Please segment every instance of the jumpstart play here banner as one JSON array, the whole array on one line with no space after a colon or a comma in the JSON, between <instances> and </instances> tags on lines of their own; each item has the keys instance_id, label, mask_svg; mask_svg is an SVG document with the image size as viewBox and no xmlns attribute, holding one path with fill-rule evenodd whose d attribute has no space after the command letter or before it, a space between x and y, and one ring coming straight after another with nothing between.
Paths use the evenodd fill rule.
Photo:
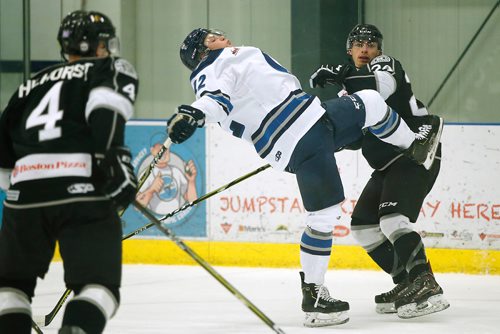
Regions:
<instances>
[{"instance_id":1,"label":"jumpstart play here banner","mask_svg":"<svg viewBox=\"0 0 500 334\"><path fill-rule=\"evenodd\" d=\"M445 125L442 140L443 156L440 174L433 189L424 202L419 218L414 227L421 235L427 247L470 249L500 249L500 125ZM165 221L178 236L203 240L284 243L298 243L304 227L305 213L297 187L294 175L269 168L258 174ZM148 179L138 195L138 200L160 217L165 215L203 195L263 166L267 163L260 159L250 145L225 133L216 125L211 125L204 129L198 130L192 138L180 145L174 145ZM335 244L356 245L349 228L350 216L358 198L372 171L359 152L347 151L335 154L345 190L346 199L342 204L343 216L333 231ZM141 173L149 164L165 138L165 122L153 121L132 121L127 124L126 137L133 156L133 164L137 173ZM124 233L129 233L149 223L136 209L130 207L122 217ZM135 237L145 237L164 238L163 234L153 227ZM0 191L0 200L6 195Z\"/></svg>"},{"instance_id":2,"label":"jumpstart play here banner","mask_svg":"<svg viewBox=\"0 0 500 334\"><path fill-rule=\"evenodd\" d=\"M490 125L445 125L442 140L443 157L440 174L432 190L425 200L418 220L414 227L421 235L427 247L474 249L500 249L500 126ZM269 169L222 193L209 202L209 238L213 240L277 242L298 243L304 227L304 211L294 176ZM251 146L228 135L215 126L208 129L208 189L213 189L253 170L266 163L257 157ZM335 244L356 244L350 233L350 216L358 198L372 171L359 151L345 151L335 154L345 189L346 199L342 204L343 217L333 232Z\"/></svg>"}]
</instances>

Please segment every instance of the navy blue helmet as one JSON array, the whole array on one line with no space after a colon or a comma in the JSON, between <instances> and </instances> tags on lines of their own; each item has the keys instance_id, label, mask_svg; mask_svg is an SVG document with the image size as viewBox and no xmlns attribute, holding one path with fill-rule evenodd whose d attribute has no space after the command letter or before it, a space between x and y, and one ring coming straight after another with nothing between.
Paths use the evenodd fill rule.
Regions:
<instances>
[{"instance_id":1,"label":"navy blue helmet","mask_svg":"<svg viewBox=\"0 0 500 334\"><path fill-rule=\"evenodd\" d=\"M61 48L61 53L65 59L64 54L78 55L94 57L100 41L104 42L108 51L115 54L118 50L118 42L116 37L115 28L108 17L101 13L94 11L86 11L78 10L68 14L63 20L60 26L57 38Z\"/></svg>"},{"instance_id":2,"label":"navy blue helmet","mask_svg":"<svg viewBox=\"0 0 500 334\"><path fill-rule=\"evenodd\" d=\"M351 49L354 41L364 41L377 42L379 50L382 50L382 46L383 36L379 29L375 26L370 24L357 24L351 31L348 36L346 45L346 49L349 50Z\"/></svg>"},{"instance_id":3,"label":"navy blue helmet","mask_svg":"<svg viewBox=\"0 0 500 334\"><path fill-rule=\"evenodd\" d=\"M204 44L204 41L209 32L208 29L201 28L197 28L192 31L184 40L180 48L180 56L181 60L185 66L189 68L191 71L195 69L201 61L208 49Z\"/></svg>"},{"instance_id":4,"label":"navy blue helmet","mask_svg":"<svg viewBox=\"0 0 500 334\"><path fill-rule=\"evenodd\" d=\"M226 34L220 30L214 29L197 28L190 33L185 39L181 45L180 50L180 57L184 65L193 71L204 58L210 50L206 47L204 43L206 38L209 34L217 36L225 36Z\"/></svg>"}]
</instances>

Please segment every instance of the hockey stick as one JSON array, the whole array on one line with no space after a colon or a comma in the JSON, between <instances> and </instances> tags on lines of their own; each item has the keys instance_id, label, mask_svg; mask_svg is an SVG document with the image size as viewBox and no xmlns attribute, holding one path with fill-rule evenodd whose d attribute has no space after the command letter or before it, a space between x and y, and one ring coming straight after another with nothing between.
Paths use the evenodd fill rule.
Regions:
<instances>
[{"instance_id":1,"label":"hockey stick","mask_svg":"<svg viewBox=\"0 0 500 334\"><path fill-rule=\"evenodd\" d=\"M145 216L150 220L153 225L154 225L184 251L218 281L238 299L244 304L267 325L276 333L281 334L286 333L280 328L248 299L232 285L209 264L178 237L167 227L164 226L151 212L136 201L135 200L132 204Z\"/></svg>"},{"instance_id":2,"label":"hockey stick","mask_svg":"<svg viewBox=\"0 0 500 334\"><path fill-rule=\"evenodd\" d=\"M48 326L52 321L69 296L72 290L67 288L51 312L44 316L35 316L33 319L36 324L43 327ZM172 143L171 139L167 138L163 144L159 152L155 156L145 172L141 176L139 180L137 189L141 189L147 178L148 178L155 166L162 157L164 153L168 150ZM121 217L125 210L119 211L119 216ZM36 330L33 323L32 328Z\"/></svg>"},{"instance_id":3,"label":"hockey stick","mask_svg":"<svg viewBox=\"0 0 500 334\"><path fill-rule=\"evenodd\" d=\"M201 202L227 189L232 186L245 180L252 176L257 174L270 167L270 165L266 164L247 174L242 176L219 188L202 196L191 202L186 204L163 217L159 220L164 220L173 216L178 213L196 205ZM44 327L49 325L52 321L57 313L65 302L69 296L72 290L67 288L51 312L44 316L38 316L34 317L35 322L40 326ZM154 223L149 223L141 227L126 235L122 237L122 241L130 238L148 229L154 225Z\"/></svg>"},{"instance_id":4,"label":"hockey stick","mask_svg":"<svg viewBox=\"0 0 500 334\"><path fill-rule=\"evenodd\" d=\"M31 323L32 328L35 332L35 333L39 334L43 334L43 332L34 320L32 318Z\"/></svg>"}]
</instances>

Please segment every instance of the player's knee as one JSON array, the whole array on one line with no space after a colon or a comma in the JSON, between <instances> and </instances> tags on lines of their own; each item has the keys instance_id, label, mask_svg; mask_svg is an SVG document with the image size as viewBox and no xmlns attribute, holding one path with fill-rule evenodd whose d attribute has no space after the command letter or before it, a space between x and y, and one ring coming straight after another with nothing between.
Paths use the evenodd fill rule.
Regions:
<instances>
[{"instance_id":1,"label":"player's knee","mask_svg":"<svg viewBox=\"0 0 500 334\"><path fill-rule=\"evenodd\" d=\"M13 314L13 313L20 314L18 313L25 314L31 317L31 306L30 299L26 293L19 289L10 287L2 287L0 290L0 315Z\"/></svg>"},{"instance_id":2,"label":"player's knee","mask_svg":"<svg viewBox=\"0 0 500 334\"><path fill-rule=\"evenodd\" d=\"M342 212L341 211L340 204L337 204L330 207L321 210L315 211L311 211L307 213L306 221L306 225L310 227L313 230L325 233L331 233L335 225L341 217Z\"/></svg>"},{"instance_id":3,"label":"player's knee","mask_svg":"<svg viewBox=\"0 0 500 334\"><path fill-rule=\"evenodd\" d=\"M377 224L369 224L358 219L353 218L351 222L351 232L353 237L358 243L362 247L368 252L372 251L385 242L387 239L381 230L380 226Z\"/></svg>"},{"instance_id":4,"label":"player's knee","mask_svg":"<svg viewBox=\"0 0 500 334\"><path fill-rule=\"evenodd\" d=\"M28 299L31 304L31 299L33 298L36 285L36 278L23 280L13 280L2 278L0 278L0 289L5 288L10 289L8 288L19 290L23 292L28 298Z\"/></svg>"},{"instance_id":5,"label":"player's knee","mask_svg":"<svg viewBox=\"0 0 500 334\"><path fill-rule=\"evenodd\" d=\"M388 111L388 107L386 103L380 94L376 90L366 89L356 92L355 94L360 97L364 104L366 113L366 117L364 127L372 126L383 120L386 115Z\"/></svg>"},{"instance_id":6,"label":"player's knee","mask_svg":"<svg viewBox=\"0 0 500 334\"><path fill-rule=\"evenodd\" d=\"M399 214L390 214L380 218L380 227L383 234L389 239L391 243L393 243L402 236L409 233L413 231L409 218L403 215Z\"/></svg>"},{"instance_id":7,"label":"player's knee","mask_svg":"<svg viewBox=\"0 0 500 334\"><path fill-rule=\"evenodd\" d=\"M107 320L114 316L118 308L119 304L119 292L118 288L112 288L101 285L95 284L88 284L90 285L85 285L81 291L73 300L83 300L88 302L92 304L101 310Z\"/></svg>"},{"instance_id":8,"label":"player's knee","mask_svg":"<svg viewBox=\"0 0 500 334\"><path fill-rule=\"evenodd\" d=\"M116 313L119 305L119 290L115 287L108 287L97 284L89 284L82 287L79 292L68 304L64 314L61 331L71 333L78 333L79 330L83 330L86 333L100 333L103 331L107 321Z\"/></svg>"}]
</instances>

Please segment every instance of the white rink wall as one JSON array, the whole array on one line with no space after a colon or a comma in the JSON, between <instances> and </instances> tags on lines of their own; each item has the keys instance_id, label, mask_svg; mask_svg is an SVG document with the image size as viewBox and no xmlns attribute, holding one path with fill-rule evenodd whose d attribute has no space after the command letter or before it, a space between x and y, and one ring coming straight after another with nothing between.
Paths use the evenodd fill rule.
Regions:
<instances>
[{"instance_id":1,"label":"white rink wall","mask_svg":"<svg viewBox=\"0 0 500 334\"><path fill-rule=\"evenodd\" d=\"M500 250L500 125L462 125L445 125L442 138L443 157L440 174L431 192L427 197L415 228L422 236L426 247L461 249ZM236 241L297 243L303 230L304 211L294 176L290 174L269 169L245 181L244 186L234 186L215 196L208 203L208 239L215 241ZM250 145L229 135L215 125L210 125L207 130L207 189L214 189L265 164ZM357 199L372 171L359 151L346 151L335 154L345 189L346 199L342 205L344 215L334 232L335 236L334 245L357 245L349 232L350 215Z\"/></svg>"}]
</instances>

